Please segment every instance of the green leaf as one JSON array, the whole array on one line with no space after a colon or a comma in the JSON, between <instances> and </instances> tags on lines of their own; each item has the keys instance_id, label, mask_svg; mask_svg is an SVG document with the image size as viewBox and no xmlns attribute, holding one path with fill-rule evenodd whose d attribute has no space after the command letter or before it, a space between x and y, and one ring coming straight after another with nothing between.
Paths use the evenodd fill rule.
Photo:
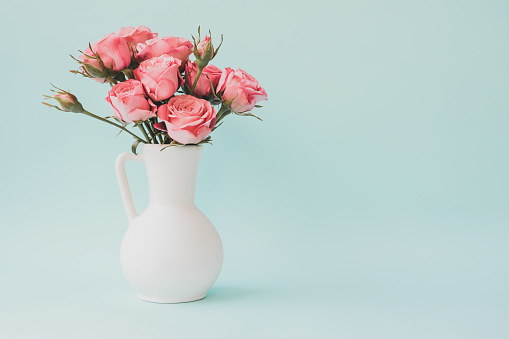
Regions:
<instances>
[{"instance_id":1,"label":"green leaf","mask_svg":"<svg viewBox=\"0 0 509 339\"><path fill-rule=\"evenodd\" d=\"M250 112L246 112L240 113L233 112L237 115L242 116L249 116L254 117L261 121L263 121L262 119L255 115Z\"/></svg>"},{"instance_id":2,"label":"green leaf","mask_svg":"<svg viewBox=\"0 0 509 339\"><path fill-rule=\"evenodd\" d=\"M211 144L212 146L212 142L211 142L212 140L210 136L207 136L205 139L198 143L197 144L197 145L201 145L207 143L207 144Z\"/></svg>"},{"instance_id":3,"label":"green leaf","mask_svg":"<svg viewBox=\"0 0 509 339\"><path fill-rule=\"evenodd\" d=\"M233 101L237 98L238 94L236 95L235 96L235 97L229 100L225 101L223 101L223 105L224 105L231 110L231 105Z\"/></svg>"},{"instance_id":4,"label":"green leaf","mask_svg":"<svg viewBox=\"0 0 509 339\"><path fill-rule=\"evenodd\" d=\"M143 142L139 140L136 140L132 145L132 151L136 156L137 154L136 150L138 145Z\"/></svg>"},{"instance_id":5,"label":"green leaf","mask_svg":"<svg viewBox=\"0 0 509 339\"><path fill-rule=\"evenodd\" d=\"M211 90L211 94L212 94L214 98L218 99L219 102L222 102L221 98L218 97L213 84L211 80L208 75L205 75L209 81L210 88Z\"/></svg>"},{"instance_id":6,"label":"green leaf","mask_svg":"<svg viewBox=\"0 0 509 339\"><path fill-rule=\"evenodd\" d=\"M213 54L213 56L214 58L217 54L219 50L222 45L223 41L223 34L221 34L221 41L219 45L216 49Z\"/></svg>"}]
</instances>

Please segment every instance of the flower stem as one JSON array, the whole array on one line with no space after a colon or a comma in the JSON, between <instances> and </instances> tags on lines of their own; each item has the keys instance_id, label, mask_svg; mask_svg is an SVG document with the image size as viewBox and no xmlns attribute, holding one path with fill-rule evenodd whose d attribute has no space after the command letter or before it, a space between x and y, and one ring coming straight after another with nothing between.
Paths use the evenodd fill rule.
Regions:
<instances>
[{"instance_id":1,"label":"flower stem","mask_svg":"<svg viewBox=\"0 0 509 339\"><path fill-rule=\"evenodd\" d=\"M107 123L121 129L122 130L133 136L135 139L141 142L146 143L146 141L142 139L124 127L113 122L98 116L92 113L85 110L82 113L86 115L99 120Z\"/></svg>"},{"instance_id":2,"label":"flower stem","mask_svg":"<svg viewBox=\"0 0 509 339\"><path fill-rule=\"evenodd\" d=\"M160 135L158 135L159 131L154 127L154 124L158 122L158 120L156 116L153 120L149 120L148 123L153 133L155 139L160 143L162 143L162 140Z\"/></svg>"},{"instance_id":3,"label":"flower stem","mask_svg":"<svg viewBox=\"0 0 509 339\"><path fill-rule=\"evenodd\" d=\"M224 105L222 105L219 111L216 116L216 125L226 116L230 113L230 112L229 108Z\"/></svg>"},{"instance_id":4,"label":"flower stem","mask_svg":"<svg viewBox=\"0 0 509 339\"><path fill-rule=\"evenodd\" d=\"M113 84L113 85L117 84L117 80L113 79L113 78L108 76L106 79L107 80L111 83L109 84Z\"/></svg>"},{"instance_id":5,"label":"flower stem","mask_svg":"<svg viewBox=\"0 0 509 339\"><path fill-rule=\"evenodd\" d=\"M137 125L142 132L144 136L148 143L150 143L150 139L151 140L147 134L147 133L144 128L143 125L143 123L140 123Z\"/></svg>"},{"instance_id":6,"label":"flower stem","mask_svg":"<svg viewBox=\"0 0 509 339\"><path fill-rule=\"evenodd\" d=\"M190 92L191 94L192 95L197 84L199 78L202 72L202 68L198 67L197 73L194 81Z\"/></svg>"},{"instance_id":7,"label":"flower stem","mask_svg":"<svg viewBox=\"0 0 509 339\"><path fill-rule=\"evenodd\" d=\"M154 144L157 144L158 142L156 136L149 120L146 120L144 123L146 128L148 131Z\"/></svg>"}]
</instances>

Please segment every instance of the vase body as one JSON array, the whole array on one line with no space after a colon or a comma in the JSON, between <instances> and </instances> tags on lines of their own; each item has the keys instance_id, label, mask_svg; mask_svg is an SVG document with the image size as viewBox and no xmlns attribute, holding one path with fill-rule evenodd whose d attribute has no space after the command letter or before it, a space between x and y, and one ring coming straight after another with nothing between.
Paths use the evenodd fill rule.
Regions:
<instances>
[{"instance_id":1,"label":"vase body","mask_svg":"<svg viewBox=\"0 0 509 339\"><path fill-rule=\"evenodd\" d=\"M122 269L126 278L136 291L139 298L147 301L161 303L172 303L187 302L202 299L216 280L221 270L223 259L223 250L220 238L213 225L194 203L195 186L199 161L203 150L202 146L167 147L167 145L153 145L147 144L142 146L142 153L138 155L123 153L117 158L116 169L123 200L129 222L129 226L122 243L120 256ZM149 205L139 216L135 211L125 171L125 162L129 160L145 163L149 188Z\"/></svg>"}]
</instances>

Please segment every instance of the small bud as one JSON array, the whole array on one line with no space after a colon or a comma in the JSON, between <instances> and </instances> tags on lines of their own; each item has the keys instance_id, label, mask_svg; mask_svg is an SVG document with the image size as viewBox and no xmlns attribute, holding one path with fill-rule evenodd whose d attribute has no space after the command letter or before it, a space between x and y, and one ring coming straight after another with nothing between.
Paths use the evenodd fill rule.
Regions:
<instances>
[{"instance_id":1,"label":"small bud","mask_svg":"<svg viewBox=\"0 0 509 339\"><path fill-rule=\"evenodd\" d=\"M105 68L102 69L95 67L90 64L84 62L80 68L83 72L89 75L90 77L95 78L107 78L109 75Z\"/></svg>"},{"instance_id":2,"label":"small bud","mask_svg":"<svg viewBox=\"0 0 509 339\"><path fill-rule=\"evenodd\" d=\"M214 51L213 47L211 43L208 43L203 50L199 59L197 57L196 62L197 66L204 69L213 58L214 56Z\"/></svg>"},{"instance_id":3,"label":"small bud","mask_svg":"<svg viewBox=\"0 0 509 339\"><path fill-rule=\"evenodd\" d=\"M199 53L200 57L204 52L205 48L210 45L212 47L211 40L208 36L205 36L203 40L197 44L197 49Z\"/></svg>"},{"instance_id":4,"label":"small bud","mask_svg":"<svg viewBox=\"0 0 509 339\"><path fill-rule=\"evenodd\" d=\"M57 101L60 105L59 107L45 103L44 104L48 106L53 107L65 112L82 113L85 111L82 105L78 100L76 96L55 86L54 87L59 91L51 90L57 94L53 96L45 96L45 100L48 99L53 99Z\"/></svg>"},{"instance_id":5,"label":"small bud","mask_svg":"<svg viewBox=\"0 0 509 339\"><path fill-rule=\"evenodd\" d=\"M59 94L55 95L54 99L58 101L64 111L72 112L76 113L80 113L84 111L83 107L79 101L77 100L76 96L73 95L69 93L70 94Z\"/></svg>"},{"instance_id":6,"label":"small bud","mask_svg":"<svg viewBox=\"0 0 509 339\"><path fill-rule=\"evenodd\" d=\"M198 41L195 41L193 36L194 46L193 53L196 59L196 65L201 69L205 68L211 60L215 57L220 46L215 50L212 44L210 36L205 36L203 40L198 39ZM210 35L210 30L209 33Z\"/></svg>"}]
</instances>

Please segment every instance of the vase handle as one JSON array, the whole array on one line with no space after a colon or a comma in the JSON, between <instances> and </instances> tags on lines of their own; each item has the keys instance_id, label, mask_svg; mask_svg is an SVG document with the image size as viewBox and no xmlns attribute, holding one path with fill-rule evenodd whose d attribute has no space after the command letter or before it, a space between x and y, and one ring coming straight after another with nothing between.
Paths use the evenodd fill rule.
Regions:
<instances>
[{"instance_id":1,"label":"vase handle","mask_svg":"<svg viewBox=\"0 0 509 339\"><path fill-rule=\"evenodd\" d=\"M143 158L142 155L136 155L129 153L122 153L116 158L115 168L116 174L120 188L121 195L129 223L138 216L134 206L131 191L129 186L125 167L125 163L130 160L141 162L143 162Z\"/></svg>"}]
</instances>

